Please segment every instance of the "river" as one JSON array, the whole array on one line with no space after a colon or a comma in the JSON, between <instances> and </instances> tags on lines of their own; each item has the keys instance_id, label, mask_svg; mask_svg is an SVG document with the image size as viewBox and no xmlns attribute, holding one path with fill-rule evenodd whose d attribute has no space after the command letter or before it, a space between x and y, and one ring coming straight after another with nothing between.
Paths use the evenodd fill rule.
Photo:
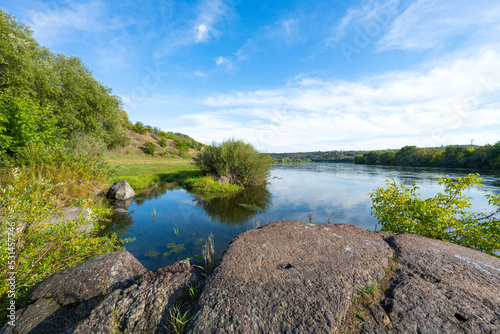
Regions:
<instances>
[{"instance_id":1,"label":"river","mask_svg":"<svg viewBox=\"0 0 500 334\"><path fill-rule=\"evenodd\" d=\"M136 196L129 205L127 213L114 215L112 222L107 227L107 231L113 231L122 236L136 239L124 246L130 252L149 270L154 270L168 265L182 259L199 257L209 234L213 233L216 256L220 257L231 241L238 234L276 220L301 220L315 224L339 223L354 224L369 230L379 229L376 218L371 215L371 201L368 194L376 188L386 186L386 179L409 185L416 181L420 188L421 197L430 197L444 189L437 184L437 177L445 174L451 177L463 177L472 171L462 170L357 165L341 163L302 163L273 166L267 188L250 189L230 198L204 199L177 187L164 187ZM467 190L466 194L472 197L472 207L474 212L491 211L484 194L500 194L500 173L483 173L483 187Z\"/></svg>"}]
</instances>

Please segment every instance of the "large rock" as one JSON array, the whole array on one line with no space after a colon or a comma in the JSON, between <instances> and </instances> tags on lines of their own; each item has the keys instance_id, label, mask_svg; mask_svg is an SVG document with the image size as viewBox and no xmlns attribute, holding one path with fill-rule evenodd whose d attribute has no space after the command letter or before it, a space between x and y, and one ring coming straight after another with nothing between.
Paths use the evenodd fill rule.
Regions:
<instances>
[{"instance_id":1,"label":"large rock","mask_svg":"<svg viewBox=\"0 0 500 334\"><path fill-rule=\"evenodd\" d=\"M402 267L391 288L385 301L385 308L392 322L393 333L500 333L500 259L468 248L416 235L404 234L386 239L395 249Z\"/></svg>"},{"instance_id":2,"label":"large rock","mask_svg":"<svg viewBox=\"0 0 500 334\"><path fill-rule=\"evenodd\" d=\"M33 290L28 297L31 304L22 310L18 311L18 315L15 328L7 325L0 332L7 333L58 333L67 331L88 315L93 308L98 304L100 298L112 291L125 288L135 282L133 276L145 273L146 269L128 252L124 250L114 252L101 255L67 269L50 277Z\"/></svg>"},{"instance_id":3,"label":"large rock","mask_svg":"<svg viewBox=\"0 0 500 334\"><path fill-rule=\"evenodd\" d=\"M380 280L384 275L383 267L389 264L392 251L388 245L380 236L353 225L314 225L293 221L270 223L259 229L245 232L234 239L225 253L221 263L209 281L198 302L198 311L192 325L192 332L197 333L275 333L283 332L300 333L331 333L343 318L351 303L357 287L370 285Z\"/></svg>"},{"instance_id":4,"label":"large rock","mask_svg":"<svg viewBox=\"0 0 500 334\"><path fill-rule=\"evenodd\" d=\"M135 196L135 193L131 186L130 186L126 180L120 180L122 181L117 181L112 185L108 191L106 196L110 199L121 200L125 200Z\"/></svg>"},{"instance_id":5,"label":"large rock","mask_svg":"<svg viewBox=\"0 0 500 334\"><path fill-rule=\"evenodd\" d=\"M125 250L120 250L115 252L103 254L69 268L52 276L48 279L44 281L36 288L32 292L29 296L29 300L36 300L42 298L52 298L62 306L84 301L103 294L108 290L118 288L124 282L136 275L145 273L147 271L141 263L131 254Z\"/></svg>"},{"instance_id":6,"label":"large rock","mask_svg":"<svg viewBox=\"0 0 500 334\"><path fill-rule=\"evenodd\" d=\"M110 294L94 309L89 317L79 323L73 333L112 333L116 332L125 333L169 333L171 317L170 312L178 299L189 285L194 285L198 279L195 269L185 260L172 265L146 274L140 281L124 290L115 290Z\"/></svg>"}]
</instances>

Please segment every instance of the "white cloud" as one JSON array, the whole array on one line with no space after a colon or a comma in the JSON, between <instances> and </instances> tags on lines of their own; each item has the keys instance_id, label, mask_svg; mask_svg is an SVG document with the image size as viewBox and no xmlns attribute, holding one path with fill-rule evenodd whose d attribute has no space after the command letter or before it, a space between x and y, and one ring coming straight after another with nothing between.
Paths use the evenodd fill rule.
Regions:
<instances>
[{"instance_id":1,"label":"white cloud","mask_svg":"<svg viewBox=\"0 0 500 334\"><path fill-rule=\"evenodd\" d=\"M336 43L343 39L350 29L357 27L361 27L364 30L368 30L375 28L379 30L375 35L381 32L383 28L389 25L392 20L397 16L397 7L399 3L399 0L389 0L380 2L368 1L358 8L349 8L346 14L341 18L333 29L333 34L327 39L326 44Z\"/></svg>"},{"instance_id":2,"label":"white cloud","mask_svg":"<svg viewBox=\"0 0 500 334\"><path fill-rule=\"evenodd\" d=\"M396 49L421 49L438 48L447 43L451 43L453 38L460 38L458 43L465 41L475 44L482 43L486 40L494 41L500 32L500 2L487 0L470 1L466 0L419 0L409 6L394 20L388 32L378 43L381 50Z\"/></svg>"},{"instance_id":3,"label":"white cloud","mask_svg":"<svg viewBox=\"0 0 500 334\"><path fill-rule=\"evenodd\" d=\"M71 3L69 7L63 7L58 5L50 6L40 3L38 10L28 10L27 14L30 19L29 25L31 26L38 41L45 45L51 45L57 40L73 38L75 32L82 33L97 33L109 30L114 30L122 27L127 23L108 18L104 19L107 9L105 5L100 1L89 1L91 2L75 4Z\"/></svg>"},{"instance_id":4,"label":"white cloud","mask_svg":"<svg viewBox=\"0 0 500 334\"><path fill-rule=\"evenodd\" d=\"M209 37L208 27L205 24L201 24L195 27L196 37L196 43L203 42L205 42Z\"/></svg>"},{"instance_id":5,"label":"white cloud","mask_svg":"<svg viewBox=\"0 0 500 334\"><path fill-rule=\"evenodd\" d=\"M219 134L218 140L234 136L250 141L262 150L275 151L282 149L293 150L321 149L394 148L406 145L435 146L466 142L473 138L479 145L498 141L498 133L484 131L485 127L500 126L500 101L497 97L500 90L500 77L492 77L492 73L500 73L500 48L491 47L478 50L474 53L456 54L411 70L388 73L355 81L327 80L301 77L297 83L280 88L219 95L206 98L205 105L218 110L215 114L201 113L188 116L204 133Z\"/></svg>"},{"instance_id":6,"label":"white cloud","mask_svg":"<svg viewBox=\"0 0 500 334\"><path fill-rule=\"evenodd\" d=\"M222 67L226 69L227 70L231 70L234 64L233 63L231 60L225 57L220 56L215 59L215 62L218 67Z\"/></svg>"}]
</instances>

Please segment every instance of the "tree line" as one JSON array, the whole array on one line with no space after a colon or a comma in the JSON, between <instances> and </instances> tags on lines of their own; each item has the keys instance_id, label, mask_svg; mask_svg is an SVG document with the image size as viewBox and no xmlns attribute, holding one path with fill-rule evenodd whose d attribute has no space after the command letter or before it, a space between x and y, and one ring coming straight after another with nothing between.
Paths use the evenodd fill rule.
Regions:
<instances>
[{"instance_id":1,"label":"tree line","mask_svg":"<svg viewBox=\"0 0 500 334\"><path fill-rule=\"evenodd\" d=\"M294 161L303 162L307 161L316 162L354 162L355 157L366 152L364 151L351 151L335 150L333 151L327 151L305 152L283 153L272 153L268 154L275 160L279 162L280 161Z\"/></svg>"},{"instance_id":2,"label":"tree line","mask_svg":"<svg viewBox=\"0 0 500 334\"><path fill-rule=\"evenodd\" d=\"M411 166L416 167L434 167L457 168L482 169L500 169L500 141L493 145L488 144L483 146L456 146L452 145L440 148L419 148L415 146L406 146L398 150L376 151L367 152L361 155L356 156L354 160L355 164L380 165Z\"/></svg>"}]
</instances>

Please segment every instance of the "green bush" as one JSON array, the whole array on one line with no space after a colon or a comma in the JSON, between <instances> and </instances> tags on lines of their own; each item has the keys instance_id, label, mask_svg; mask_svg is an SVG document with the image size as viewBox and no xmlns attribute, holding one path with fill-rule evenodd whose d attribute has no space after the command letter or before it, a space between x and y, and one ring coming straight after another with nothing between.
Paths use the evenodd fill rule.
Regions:
<instances>
[{"instance_id":1,"label":"green bush","mask_svg":"<svg viewBox=\"0 0 500 334\"><path fill-rule=\"evenodd\" d=\"M167 146L168 144L167 139L165 138L161 138L158 142L159 146L161 146L163 148Z\"/></svg>"},{"instance_id":2,"label":"green bush","mask_svg":"<svg viewBox=\"0 0 500 334\"><path fill-rule=\"evenodd\" d=\"M154 156L156 151L156 145L151 141L149 141L144 144L144 152L147 154Z\"/></svg>"},{"instance_id":3,"label":"green bush","mask_svg":"<svg viewBox=\"0 0 500 334\"><path fill-rule=\"evenodd\" d=\"M201 169L218 177L227 176L244 186L253 186L264 185L269 174L270 169L273 163L272 158L268 155L257 152L253 146L242 141L238 140L230 139L219 145L214 143L198 154L194 159L195 164Z\"/></svg>"},{"instance_id":4,"label":"green bush","mask_svg":"<svg viewBox=\"0 0 500 334\"><path fill-rule=\"evenodd\" d=\"M388 189L378 188L371 193L373 215L377 217L382 226L382 230L393 232L397 234L404 233L412 233L450 242L481 251L499 257L500 247L500 219L495 217L500 211L500 195L484 195L495 208L491 213L478 214L470 212L470 198L461 193L466 189L477 185L481 187L481 179L479 174L470 174L466 177L454 179L445 176L439 177L439 185L445 185L444 193L439 193L433 197L421 200L417 191L418 187L415 182L411 187L397 184L393 181L387 181Z\"/></svg>"},{"instance_id":5,"label":"green bush","mask_svg":"<svg viewBox=\"0 0 500 334\"><path fill-rule=\"evenodd\" d=\"M180 153L187 152L189 151L189 147L184 143L182 141L178 141L175 143L175 147Z\"/></svg>"},{"instance_id":6,"label":"green bush","mask_svg":"<svg viewBox=\"0 0 500 334\"><path fill-rule=\"evenodd\" d=\"M136 124L134 126L134 130L135 132L140 134L144 134L148 133L148 130L146 126L141 122L136 122Z\"/></svg>"}]
</instances>

